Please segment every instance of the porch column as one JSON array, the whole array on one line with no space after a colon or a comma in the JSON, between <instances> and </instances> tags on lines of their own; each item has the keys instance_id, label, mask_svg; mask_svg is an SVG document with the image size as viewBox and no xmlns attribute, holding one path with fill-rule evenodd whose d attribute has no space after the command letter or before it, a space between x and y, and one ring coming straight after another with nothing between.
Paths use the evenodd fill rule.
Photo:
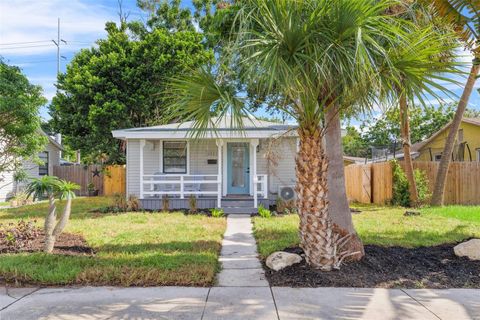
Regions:
<instances>
[{"instance_id":1,"label":"porch column","mask_svg":"<svg viewBox=\"0 0 480 320\"><path fill-rule=\"evenodd\" d=\"M222 180L223 182L222 175L222 152L223 140L218 139L216 140L217 150L217 169L218 167L217 174L217 208L221 208L222 187Z\"/></svg>"},{"instance_id":2,"label":"porch column","mask_svg":"<svg viewBox=\"0 0 480 320\"><path fill-rule=\"evenodd\" d=\"M257 168L257 147L259 143L258 139L252 139L250 142L252 152L253 156L252 159L253 161L252 166L253 186L254 206L254 208L258 208L258 198L257 191L258 187Z\"/></svg>"},{"instance_id":3,"label":"porch column","mask_svg":"<svg viewBox=\"0 0 480 320\"><path fill-rule=\"evenodd\" d=\"M143 199L144 197L144 152L145 140L143 139L141 140L140 141L140 148L139 152L140 162L140 199Z\"/></svg>"}]
</instances>

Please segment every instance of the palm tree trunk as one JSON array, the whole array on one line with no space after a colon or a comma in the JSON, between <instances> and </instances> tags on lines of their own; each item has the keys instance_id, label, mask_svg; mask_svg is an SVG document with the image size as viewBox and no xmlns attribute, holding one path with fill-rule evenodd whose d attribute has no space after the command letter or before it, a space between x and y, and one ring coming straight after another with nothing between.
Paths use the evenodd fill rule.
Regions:
<instances>
[{"instance_id":1,"label":"palm tree trunk","mask_svg":"<svg viewBox=\"0 0 480 320\"><path fill-rule=\"evenodd\" d=\"M470 74L460 100L453 120L450 125L447 139L444 148L438 170L433 192L431 204L433 206L439 206L443 205L444 199L444 192L450 161L450 157L452 153L457 133L470 97L480 68L480 65L474 59Z\"/></svg>"},{"instance_id":2,"label":"palm tree trunk","mask_svg":"<svg viewBox=\"0 0 480 320\"><path fill-rule=\"evenodd\" d=\"M359 254L350 257L349 260L360 260L364 255L364 250L362 242L356 232L352 221L352 217L346 192L341 131L341 125L340 116L338 108L331 107L327 109L326 115L325 150L328 161L328 171L327 180L329 205L328 212L332 222L345 232L351 236L349 241L346 246L350 252L359 252Z\"/></svg>"},{"instance_id":3,"label":"palm tree trunk","mask_svg":"<svg viewBox=\"0 0 480 320\"><path fill-rule=\"evenodd\" d=\"M410 137L409 118L407 101L406 96L404 92L400 92L399 97L400 111L401 133L402 142L404 157L405 173L408 181L409 187L409 191L410 205L415 206L418 202L418 193L414 175L414 171L413 164L411 156L411 144Z\"/></svg>"},{"instance_id":4,"label":"palm tree trunk","mask_svg":"<svg viewBox=\"0 0 480 320\"><path fill-rule=\"evenodd\" d=\"M298 154L296 159L297 191L297 206L300 219L299 231L300 239L300 244L305 253L307 261L312 267L326 271L339 267L344 258L354 255L344 247L350 241L350 235L341 232L344 231L333 223L328 214L329 207L327 177L327 171L328 163L323 144L321 128L313 125L309 128L298 128L300 142Z\"/></svg>"},{"instance_id":5,"label":"palm tree trunk","mask_svg":"<svg viewBox=\"0 0 480 320\"><path fill-rule=\"evenodd\" d=\"M49 194L49 212L45 220L44 227L45 237L44 252L49 253L53 251L55 241L55 237L53 234L56 218L56 209L55 198L53 194Z\"/></svg>"},{"instance_id":6,"label":"palm tree trunk","mask_svg":"<svg viewBox=\"0 0 480 320\"><path fill-rule=\"evenodd\" d=\"M53 235L56 237L60 234L62 233L66 226L70 216L71 210L72 198L68 197L66 201L65 207L59 221L55 227L53 231Z\"/></svg>"}]
</instances>

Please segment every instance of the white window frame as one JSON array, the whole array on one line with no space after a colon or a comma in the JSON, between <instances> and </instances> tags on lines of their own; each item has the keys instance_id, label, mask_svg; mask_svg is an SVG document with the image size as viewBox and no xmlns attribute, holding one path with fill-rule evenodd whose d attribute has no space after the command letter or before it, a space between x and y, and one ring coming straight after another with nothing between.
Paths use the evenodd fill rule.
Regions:
<instances>
[{"instance_id":1,"label":"white window frame","mask_svg":"<svg viewBox=\"0 0 480 320\"><path fill-rule=\"evenodd\" d=\"M160 140L160 166L161 164L160 170L163 174L168 175L189 175L190 173L190 144L188 140ZM181 173L177 172L165 172L164 163L164 143L167 142L184 142L186 145L186 171Z\"/></svg>"},{"instance_id":2,"label":"white window frame","mask_svg":"<svg viewBox=\"0 0 480 320\"><path fill-rule=\"evenodd\" d=\"M477 162L480 162L480 148L477 148L476 151Z\"/></svg>"},{"instance_id":3,"label":"white window frame","mask_svg":"<svg viewBox=\"0 0 480 320\"><path fill-rule=\"evenodd\" d=\"M50 152L45 150L39 153L39 158L40 156L40 154L46 154L46 162L43 164L39 164L38 167L38 175L41 176L49 175L50 173L49 167L50 165ZM46 167L47 173L45 174L40 174L40 169Z\"/></svg>"}]
</instances>

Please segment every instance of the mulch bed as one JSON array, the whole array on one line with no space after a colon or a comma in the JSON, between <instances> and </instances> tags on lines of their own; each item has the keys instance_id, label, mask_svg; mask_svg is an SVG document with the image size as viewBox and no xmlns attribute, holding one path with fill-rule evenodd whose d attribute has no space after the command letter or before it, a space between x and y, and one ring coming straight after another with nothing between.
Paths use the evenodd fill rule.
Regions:
<instances>
[{"instance_id":1,"label":"mulch bed","mask_svg":"<svg viewBox=\"0 0 480 320\"><path fill-rule=\"evenodd\" d=\"M81 235L68 233L61 233L57 238L55 244L53 252L55 254L74 256L93 256L95 252L93 248L89 247L85 239ZM0 253L11 253L34 252L42 252L44 244L44 232L39 230L38 233L39 233L37 237L29 243L29 245L17 251L9 250L8 248L0 246Z\"/></svg>"},{"instance_id":2,"label":"mulch bed","mask_svg":"<svg viewBox=\"0 0 480 320\"><path fill-rule=\"evenodd\" d=\"M268 280L271 286L311 287L347 287L410 288L480 288L480 261L472 261L465 257L456 257L452 248L457 244L447 244L438 246L414 248L392 247L382 247L374 245L365 245L366 256L359 262L342 264L341 269L329 272L324 272L310 268L303 258L302 262L276 272L264 266ZM283 251L303 254L302 248L287 248Z\"/></svg>"}]
</instances>

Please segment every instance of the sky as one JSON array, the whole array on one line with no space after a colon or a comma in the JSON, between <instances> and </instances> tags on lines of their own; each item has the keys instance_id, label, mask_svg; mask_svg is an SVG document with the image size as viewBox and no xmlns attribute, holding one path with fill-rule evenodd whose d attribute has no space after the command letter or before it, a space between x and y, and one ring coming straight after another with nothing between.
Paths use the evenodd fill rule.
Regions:
<instances>
[{"instance_id":1,"label":"sky","mask_svg":"<svg viewBox=\"0 0 480 320\"><path fill-rule=\"evenodd\" d=\"M93 46L95 41L106 36L104 28L106 22L111 21L118 22L118 0L0 0L0 54L8 64L16 65L20 67L31 83L39 85L43 88L44 95L50 102L55 94L57 46L51 41L57 39L57 19L60 18L60 38L66 42L61 41L60 52L60 72L64 72L68 63L79 50ZM129 14L129 20L146 20L146 14L136 7L136 0L122 0L123 11ZM469 108L480 110L480 95L475 89L469 102ZM463 87L451 84L445 85L460 97ZM41 111L42 118L49 120L48 110L45 105ZM463 61L472 61L468 53L461 52ZM192 7L190 0L182 0L182 6ZM457 80L463 83L467 81L465 77L456 76ZM455 98L444 97L444 102L452 102ZM480 81L477 81L476 89L480 87ZM439 102L431 100L433 105ZM375 114L379 114L381 110L377 110Z\"/></svg>"}]
</instances>

